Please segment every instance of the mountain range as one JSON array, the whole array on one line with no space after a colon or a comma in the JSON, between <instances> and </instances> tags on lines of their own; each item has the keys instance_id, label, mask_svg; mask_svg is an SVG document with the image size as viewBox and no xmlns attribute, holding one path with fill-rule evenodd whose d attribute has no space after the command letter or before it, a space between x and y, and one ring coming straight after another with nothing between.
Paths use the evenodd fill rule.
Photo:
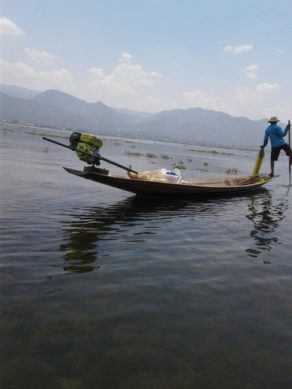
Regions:
<instances>
[{"instance_id":1,"label":"mountain range","mask_svg":"<svg viewBox=\"0 0 292 389\"><path fill-rule=\"evenodd\" d=\"M65 93L55 90L50 90L43 92L34 91L14 86L1 85L0 90L0 120L12 122L30 123L43 126L90 132L99 135L119 136L197 144L240 147L249 146L257 146L262 143L263 133L267 125L266 120L253 121L245 117L234 117L225 113L201 108L175 109L153 114L109 107L101 102L90 103Z\"/></svg>"}]
</instances>

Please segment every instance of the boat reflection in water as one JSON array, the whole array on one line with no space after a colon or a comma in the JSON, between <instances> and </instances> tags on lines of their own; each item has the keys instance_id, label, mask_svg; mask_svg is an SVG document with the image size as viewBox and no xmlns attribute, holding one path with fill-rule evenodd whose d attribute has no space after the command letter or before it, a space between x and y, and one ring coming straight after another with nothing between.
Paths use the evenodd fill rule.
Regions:
<instances>
[{"instance_id":1,"label":"boat reflection in water","mask_svg":"<svg viewBox=\"0 0 292 389\"><path fill-rule=\"evenodd\" d=\"M92 208L86 211L81 215L76 215L73 220L68 223L64 223L63 229L65 236L59 250L64 251L64 261L65 259L64 271L75 272L79 273L92 271L100 267L98 264L99 248L99 242L106 239L111 239L111 234L116 230L120 229L122 224L129 223L133 224L138 223L139 217L144 213L154 211L158 206L147 202L142 203L134 197L130 197L109 207L98 207Z\"/></svg>"},{"instance_id":2,"label":"boat reflection in water","mask_svg":"<svg viewBox=\"0 0 292 389\"><path fill-rule=\"evenodd\" d=\"M60 250L64 252L64 261L65 259L64 271L78 272L79 273L92 271L97 268L99 268L98 261L98 242L104 239L107 234L113 229L115 224L117 224L129 216L130 209L134 212L130 206L132 202L131 198L109 207L97 207L89 209L82 214L72 215L74 219L64 224L63 231L66 234L60 247Z\"/></svg>"},{"instance_id":3,"label":"boat reflection in water","mask_svg":"<svg viewBox=\"0 0 292 389\"><path fill-rule=\"evenodd\" d=\"M246 251L249 256L256 258L264 251L271 251L273 247L281 243L279 237L275 232L281 222L285 217L288 206L288 193L280 198L273 197L269 191L265 191L260 194L250 197L249 212L246 216L253 224L253 228L250 233L256 245L256 249L248 248ZM269 263L266 260L265 263Z\"/></svg>"},{"instance_id":4,"label":"boat reflection in water","mask_svg":"<svg viewBox=\"0 0 292 389\"><path fill-rule=\"evenodd\" d=\"M104 207L94 207L72 216L71 220L63 223L63 236L60 251L64 252L64 271L75 272L79 273L92 271L100 267L99 260L99 256L105 256L104 241L111 241L112 247L112 253L115 249L113 245L117 245L117 241L141 242L151 235L152 237L161 233L161 225L165 226L170 221L180 217L185 217L201 215L209 212L214 215L217 212L222 212L222 202L210 200L196 202L186 199L156 199L151 201L133 196L110 206Z\"/></svg>"},{"instance_id":5,"label":"boat reflection in water","mask_svg":"<svg viewBox=\"0 0 292 389\"><path fill-rule=\"evenodd\" d=\"M268 190L263 189L260 193L253 195L247 195L240 198L211 199L199 201L193 201L188 199L148 200L134 196L125 199L109 206L103 206L79 210L71 216L71 220L63 223L63 235L60 249L64 254L64 271L81 273L93 271L101 266L101 258L114 254L119 250L125 255L135 255L135 247L131 245L132 252L123 251L130 249L129 243L139 243L151 240L146 249L150 248L151 244L159 246L161 239L165 241L170 238L165 236L165 230L174 228L175 240L183 229L193 237L192 241L182 235L181 239L188 239L184 246L187 251L189 245L198 249L196 239L198 233L204 236L203 243L215 251L219 251L220 239L216 244L210 240L210 223L215 224L210 220L217 221L220 230L220 220L225 218L229 208L237 207L248 208L248 213L242 217L252 222L252 226L249 234L250 238L244 249L247 255L254 258L258 257L263 251L269 252L273 246L280 244L279 238L275 232L280 223L285 217L285 212L288 207L288 197L274 198ZM164 249L169 251L169 255L172 256L172 250L168 244ZM247 224L247 233L251 227ZM228 236L228 230L224 233Z\"/></svg>"}]
</instances>

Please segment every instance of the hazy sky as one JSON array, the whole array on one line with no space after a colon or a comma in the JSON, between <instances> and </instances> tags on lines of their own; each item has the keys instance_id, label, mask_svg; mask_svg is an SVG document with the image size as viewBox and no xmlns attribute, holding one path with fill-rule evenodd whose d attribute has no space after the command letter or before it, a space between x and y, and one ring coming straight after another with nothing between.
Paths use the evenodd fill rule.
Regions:
<instances>
[{"instance_id":1,"label":"hazy sky","mask_svg":"<svg viewBox=\"0 0 292 389\"><path fill-rule=\"evenodd\" d=\"M36 90L58 89L89 101L101 101L110 106L155 112L167 109L197 107L219 110L238 116L242 115L255 119L277 115L284 121L292 118L292 0L109 0L1 0L0 21L1 46L0 71L0 83L19 86Z\"/></svg>"}]
</instances>

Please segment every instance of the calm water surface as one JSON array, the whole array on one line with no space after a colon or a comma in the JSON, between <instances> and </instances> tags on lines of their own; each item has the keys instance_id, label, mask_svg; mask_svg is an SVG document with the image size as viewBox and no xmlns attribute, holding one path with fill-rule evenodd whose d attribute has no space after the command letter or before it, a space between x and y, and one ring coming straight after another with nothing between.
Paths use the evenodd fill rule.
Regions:
<instances>
[{"instance_id":1,"label":"calm water surface","mask_svg":"<svg viewBox=\"0 0 292 389\"><path fill-rule=\"evenodd\" d=\"M276 168L280 176L258 193L247 196L200 201L176 199L149 200L71 176L61 166L83 168L72 152L44 142L40 136L23 130L1 131L1 161L0 226L1 257L0 388L159 388L292 388L292 212L286 159L283 154ZM251 171L256 152L251 150L228 150L152 142L106 139L102 155L141 170L170 167L173 162L184 162L183 176L204 176L225 175L227 169L237 169L238 174L247 174ZM263 169L268 171L268 156Z\"/></svg>"}]
</instances>

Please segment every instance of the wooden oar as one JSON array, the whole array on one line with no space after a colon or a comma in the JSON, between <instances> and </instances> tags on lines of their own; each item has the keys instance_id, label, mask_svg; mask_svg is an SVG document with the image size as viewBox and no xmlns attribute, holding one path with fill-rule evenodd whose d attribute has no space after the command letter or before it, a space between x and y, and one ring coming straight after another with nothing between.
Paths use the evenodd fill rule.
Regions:
<instances>
[{"instance_id":1,"label":"wooden oar","mask_svg":"<svg viewBox=\"0 0 292 389\"><path fill-rule=\"evenodd\" d=\"M291 126L290 128L289 126L288 135L289 152L288 164L289 162L289 186L291 186L291 165L290 163L292 158L291 145ZM290 126L290 120L288 120L288 125Z\"/></svg>"},{"instance_id":2,"label":"wooden oar","mask_svg":"<svg viewBox=\"0 0 292 389\"><path fill-rule=\"evenodd\" d=\"M132 172L137 174L138 172L129 167L124 166L118 163L101 156L100 154L92 154L85 152L81 150L77 150L77 149L71 146L67 145L64 144L48 138L44 136L42 138L45 140L58 145L69 149L73 151L78 151L78 152L90 157L91 158L94 160L102 160L116 166L129 172Z\"/></svg>"}]
</instances>

